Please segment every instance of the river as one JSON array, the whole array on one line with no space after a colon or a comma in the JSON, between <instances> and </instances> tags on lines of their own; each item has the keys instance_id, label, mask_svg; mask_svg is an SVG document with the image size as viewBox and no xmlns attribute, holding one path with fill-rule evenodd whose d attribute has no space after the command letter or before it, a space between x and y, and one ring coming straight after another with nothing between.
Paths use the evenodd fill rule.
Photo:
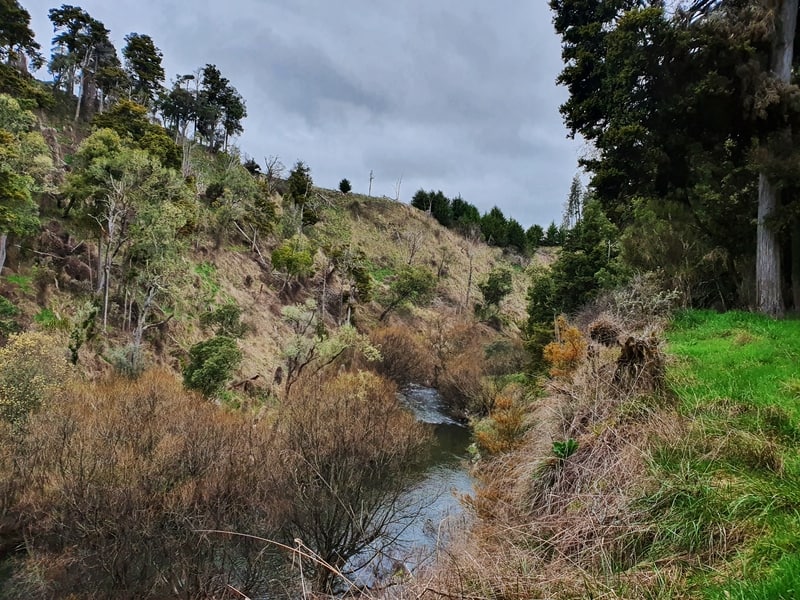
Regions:
<instances>
[{"instance_id":1,"label":"river","mask_svg":"<svg viewBox=\"0 0 800 600\"><path fill-rule=\"evenodd\" d=\"M420 422L429 424L434 434L428 457L417 481L406 491L400 503L407 506L414 517L402 526L402 531L393 531L377 543L382 553L356 572L355 583L360 586L373 587L399 571L405 570L412 572L434 556L438 546L447 541L449 531L463 523L466 517L458 497L474 491L473 482L468 472L468 447L471 441L470 429L448 416L441 398L435 389L417 385L405 386L399 397L402 403L412 411Z\"/></svg>"}]
</instances>

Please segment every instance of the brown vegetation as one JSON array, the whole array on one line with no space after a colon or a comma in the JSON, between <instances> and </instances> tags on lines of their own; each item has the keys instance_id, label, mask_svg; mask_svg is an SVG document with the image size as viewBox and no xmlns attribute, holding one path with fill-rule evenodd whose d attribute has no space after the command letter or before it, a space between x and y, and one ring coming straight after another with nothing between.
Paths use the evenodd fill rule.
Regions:
<instances>
[{"instance_id":1,"label":"brown vegetation","mask_svg":"<svg viewBox=\"0 0 800 600\"><path fill-rule=\"evenodd\" d=\"M285 515L282 528L288 539L299 539L322 560L339 571L346 569L347 560L367 550L378 553L389 540L380 541L382 537L396 530L414 516L400 501L428 441L425 429L398 402L394 385L374 373L343 373L335 378L320 376L300 378L281 410L276 425L282 450L280 460L264 475L278 485L285 504ZM314 574L314 588L331 593L344 585L333 570L312 562L307 568Z\"/></svg>"},{"instance_id":2,"label":"brown vegetation","mask_svg":"<svg viewBox=\"0 0 800 600\"><path fill-rule=\"evenodd\" d=\"M99 384L67 387L59 401L31 418L25 435L6 437L2 442L11 461L4 462L0 477L5 523L14 523L6 535L19 541L15 575L5 587L5 597L139 598L176 596L209 597L223 593L231 585L243 590L260 589L271 568L262 545L243 538L207 535L204 529L267 533L274 530L281 508L275 504L280 495L266 485L262 469L275 462L268 433L241 415L225 414L216 407L185 393L173 376L163 372L147 372L137 381L119 379Z\"/></svg>"}]
</instances>

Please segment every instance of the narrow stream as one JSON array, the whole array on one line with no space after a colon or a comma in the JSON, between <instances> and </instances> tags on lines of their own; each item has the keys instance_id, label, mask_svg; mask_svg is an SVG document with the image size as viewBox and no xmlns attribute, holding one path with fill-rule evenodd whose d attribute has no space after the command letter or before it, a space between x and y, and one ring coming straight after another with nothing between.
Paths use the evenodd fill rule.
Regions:
<instances>
[{"instance_id":1,"label":"narrow stream","mask_svg":"<svg viewBox=\"0 0 800 600\"><path fill-rule=\"evenodd\" d=\"M402 570L413 571L433 557L438 546L447 541L448 531L464 522L465 515L458 497L474 491L467 464L468 454L467 449L471 441L470 430L447 415L441 397L435 389L416 385L410 385L401 390L400 399L415 415L420 422L429 424L433 431L434 437L420 480L409 489L400 501L409 505L414 517L403 529L398 538L384 548L383 553L357 572L356 584L370 587ZM392 538L396 532L390 532Z\"/></svg>"}]
</instances>

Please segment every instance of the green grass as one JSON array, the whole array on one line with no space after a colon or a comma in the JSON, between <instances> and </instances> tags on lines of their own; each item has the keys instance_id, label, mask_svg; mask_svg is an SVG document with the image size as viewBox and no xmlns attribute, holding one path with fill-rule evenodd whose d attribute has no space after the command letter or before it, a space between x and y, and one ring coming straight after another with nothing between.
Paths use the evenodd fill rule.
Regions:
<instances>
[{"instance_id":1,"label":"green grass","mask_svg":"<svg viewBox=\"0 0 800 600\"><path fill-rule=\"evenodd\" d=\"M652 551L663 556L670 554L698 558L701 564L689 581L703 598L771 599L800 598L800 459L797 452L800 436L800 320L775 321L759 315L737 312L721 313L690 311L677 315L668 334L669 353L676 359L669 369L670 383L678 399L680 412L690 420L689 434L682 441L654 449L651 465L661 484L659 489L643 499L655 523Z\"/></svg>"}]
</instances>

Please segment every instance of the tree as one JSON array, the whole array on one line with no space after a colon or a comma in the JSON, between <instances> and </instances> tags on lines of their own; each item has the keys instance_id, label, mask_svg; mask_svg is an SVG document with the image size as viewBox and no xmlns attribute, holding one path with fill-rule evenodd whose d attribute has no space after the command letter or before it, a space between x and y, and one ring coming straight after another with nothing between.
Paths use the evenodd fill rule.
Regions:
<instances>
[{"instance_id":1,"label":"tree","mask_svg":"<svg viewBox=\"0 0 800 600\"><path fill-rule=\"evenodd\" d=\"M404 266L397 274L389 286L389 297L386 307L380 316L378 321L383 321L390 312L405 303L424 304L428 302L433 295L436 285L435 275L425 267Z\"/></svg>"},{"instance_id":2,"label":"tree","mask_svg":"<svg viewBox=\"0 0 800 600\"><path fill-rule=\"evenodd\" d=\"M287 180L288 189L287 193L288 197L295 206L303 207L308 200L308 196L313 185L310 168L302 161L298 159L292 169Z\"/></svg>"},{"instance_id":3,"label":"tree","mask_svg":"<svg viewBox=\"0 0 800 600\"><path fill-rule=\"evenodd\" d=\"M501 209L495 206L481 218L481 231L487 243L501 248L507 246L508 242L507 231L507 221Z\"/></svg>"},{"instance_id":4,"label":"tree","mask_svg":"<svg viewBox=\"0 0 800 600\"><path fill-rule=\"evenodd\" d=\"M797 2L700 2L668 12L663 3L639 1L585 2L578 0L553 0L554 24L562 37L565 66L558 80L567 86L571 96L561 109L571 134L579 133L593 144L595 151L580 162L592 173L591 187L613 223L626 227L635 216L634 207L645 201L661 201L688 213L689 237L699 241L718 255L726 253L727 268L742 288L749 288L754 275L736 266L756 263L754 298L739 298L739 303L757 304L763 312L777 316L783 312L781 254L794 228L800 241L794 189L798 180L796 142L800 119L796 103L797 87L791 81ZM800 243L796 259L792 259L796 304L800 304ZM755 243L741 244L744 239L753 239Z\"/></svg>"},{"instance_id":5,"label":"tree","mask_svg":"<svg viewBox=\"0 0 800 600\"><path fill-rule=\"evenodd\" d=\"M446 227L450 227L453 222L453 215L450 200L440 191L432 191L426 192L420 188L412 198L411 205L430 214L441 224Z\"/></svg>"},{"instance_id":6,"label":"tree","mask_svg":"<svg viewBox=\"0 0 800 600\"><path fill-rule=\"evenodd\" d=\"M563 232L553 221L548 227L542 240L541 245L546 246L560 246L563 242Z\"/></svg>"},{"instance_id":7,"label":"tree","mask_svg":"<svg viewBox=\"0 0 800 600\"><path fill-rule=\"evenodd\" d=\"M314 260L312 250L306 239L297 234L291 238L286 240L273 251L271 255L272 266L279 271L283 272L284 276L284 281L282 289L286 287L290 281L309 276L313 269Z\"/></svg>"},{"instance_id":8,"label":"tree","mask_svg":"<svg viewBox=\"0 0 800 600\"><path fill-rule=\"evenodd\" d=\"M487 279L478 285L483 297L485 305L490 306L499 307L500 303L512 292L512 272L506 267L501 266L493 269L488 276Z\"/></svg>"},{"instance_id":9,"label":"tree","mask_svg":"<svg viewBox=\"0 0 800 600\"><path fill-rule=\"evenodd\" d=\"M33 67L38 69L44 61L40 51L40 45L36 42L34 33L30 28L30 14L20 4L17 0L0 0L0 60L5 61L19 63L20 58L23 54L30 59Z\"/></svg>"},{"instance_id":10,"label":"tree","mask_svg":"<svg viewBox=\"0 0 800 600\"><path fill-rule=\"evenodd\" d=\"M242 358L242 354L233 338L223 335L218 335L213 338L193 345L189 351L189 364L184 368L183 375L184 383L187 388L197 390L209 397L214 397L222 390L240 364Z\"/></svg>"},{"instance_id":11,"label":"tree","mask_svg":"<svg viewBox=\"0 0 800 600\"><path fill-rule=\"evenodd\" d=\"M339 189L341 193L346 195L347 194L352 190L352 188L351 184L348 179L345 178L340 181L339 185Z\"/></svg>"},{"instance_id":12,"label":"tree","mask_svg":"<svg viewBox=\"0 0 800 600\"><path fill-rule=\"evenodd\" d=\"M33 114L22 109L16 100L5 94L0 94L0 274L5 264L8 237L29 235L35 232L39 227L38 206L34 200L34 194L47 186L53 168L46 143L39 132L34 132L35 118Z\"/></svg>"},{"instance_id":13,"label":"tree","mask_svg":"<svg viewBox=\"0 0 800 600\"><path fill-rule=\"evenodd\" d=\"M183 79L174 83L172 89L163 97L159 101L158 105L164 119L165 124L169 123L171 127L175 130L175 138L176 144L180 138L186 139L188 125L197 118L197 100L194 94L190 91L181 85L189 80Z\"/></svg>"},{"instance_id":14,"label":"tree","mask_svg":"<svg viewBox=\"0 0 800 600\"><path fill-rule=\"evenodd\" d=\"M136 33L129 33L125 38L126 44L122 52L125 63L125 70L132 84L132 94L135 99L146 107L150 107L156 98L165 76L164 70L161 63L163 56L161 52L155 45L150 36Z\"/></svg>"},{"instance_id":15,"label":"tree","mask_svg":"<svg viewBox=\"0 0 800 600\"><path fill-rule=\"evenodd\" d=\"M521 253L525 252L527 244L527 240L524 229L522 227L515 219L511 218L507 221L506 233L507 241L507 246L515 249Z\"/></svg>"},{"instance_id":16,"label":"tree","mask_svg":"<svg viewBox=\"0 0 800 600\"><path fill-rule=\"evenodd\" d=\"M94 117L92 124L97 129L113 129L129 145L146 151L160 162L163 166L175 169L181 168L181 151L162 127L149 121L147 114L147 108L143 105L123 98L109 110Z\"/></svg>"},{"instance_id":17,"label":"tree","mask_svg":"<svg viewBox=\"0 0 800 600\"><path fill-rule=\"evenodd\" d=\"M452 218L454 226L464 234L472 228L480 223L480 214L477 208L473 205L465 200L459 195L452 199L450 204L452 213Z\"/></svg>"},{"instance_id":18,"label":"tree","mask_svg":"<svg viewBox=\"0 0 800 600\"><path fill-rule=\"evenodd\" d=\"M582 210L583 194L583 188L579 176L576 174L573 178L570 187L569 195L565 204L563 217L562 228L564 231L571 229L580 219Z\"/></svg>"},{"instance_id":19,"label":"tree","mask_svg":"<svg viewBox=\"0 0 800 600\"><path fill-rule=\"evenodd\" d=\"M85 11L78 7L67 5L49 10L49 17L57 34L53 39L54 49L49 67L51 72L56 75L56 88L65 80L67 92L73 93L75 84L79 83L81 91L75 114L75 121L79 120L82 110L84 115L93 113L97 90L97 75L101 68L119 64L116 50L110 40L109 31L101 22L93 18ZM78 70L80 74L76 82Z\"/></svg>"},{"instance_id":20,"label":"tree","mask_svg":"<svg viewBox=\"0 0 800 600\"><path fill-rule=\"evenodd\" d=\"M534 224L526 230L525 235L526 235L527 245L528 249L532 252L536 250L539 246L543 245L544 235L544 230L540 225Z\"/></svg>"},{"instance_id":21,"label":"tree","mask_svg":"<svg viewBox=\"0 0 800 600\"><path fill-rule=\"evenodd\" d=\"M282 460L268 474L282 483L282 493L288 510L283 531L288 544L298 539L327 564L347 576L383 550L404 531L416 514L404 504L402 497L427 441L426 433L410 413L399 404L393 384L370 372L342 373L335 377L305 377L295 388L280 412L276 426L285 448ZM347 588L334 572L316 563L309 562L303 566L313 572L313 587L317 591L332 595Z\"/></svg>"},{"instance_id":22,"label":"tree","mask_svg":"<svg viewBox=\"0 0 800 600\"><path fill-rule=\"evenodd\" d=\"M784 304L782 296L781 255L779 236L772 221L777 214L781 189L780 183L768 172L762 169L759 175L759 184L756 261L756 283L758 307L761 312L774 317L782 317L784 313ZM793 57L798 10L798 0L779 0L777 9L773 11L774 27L769 55L769 74L776 82L786 85L790 83L792 73ZM791 125L780 128L791 137Z\"/></svg>"}]
</instances>

